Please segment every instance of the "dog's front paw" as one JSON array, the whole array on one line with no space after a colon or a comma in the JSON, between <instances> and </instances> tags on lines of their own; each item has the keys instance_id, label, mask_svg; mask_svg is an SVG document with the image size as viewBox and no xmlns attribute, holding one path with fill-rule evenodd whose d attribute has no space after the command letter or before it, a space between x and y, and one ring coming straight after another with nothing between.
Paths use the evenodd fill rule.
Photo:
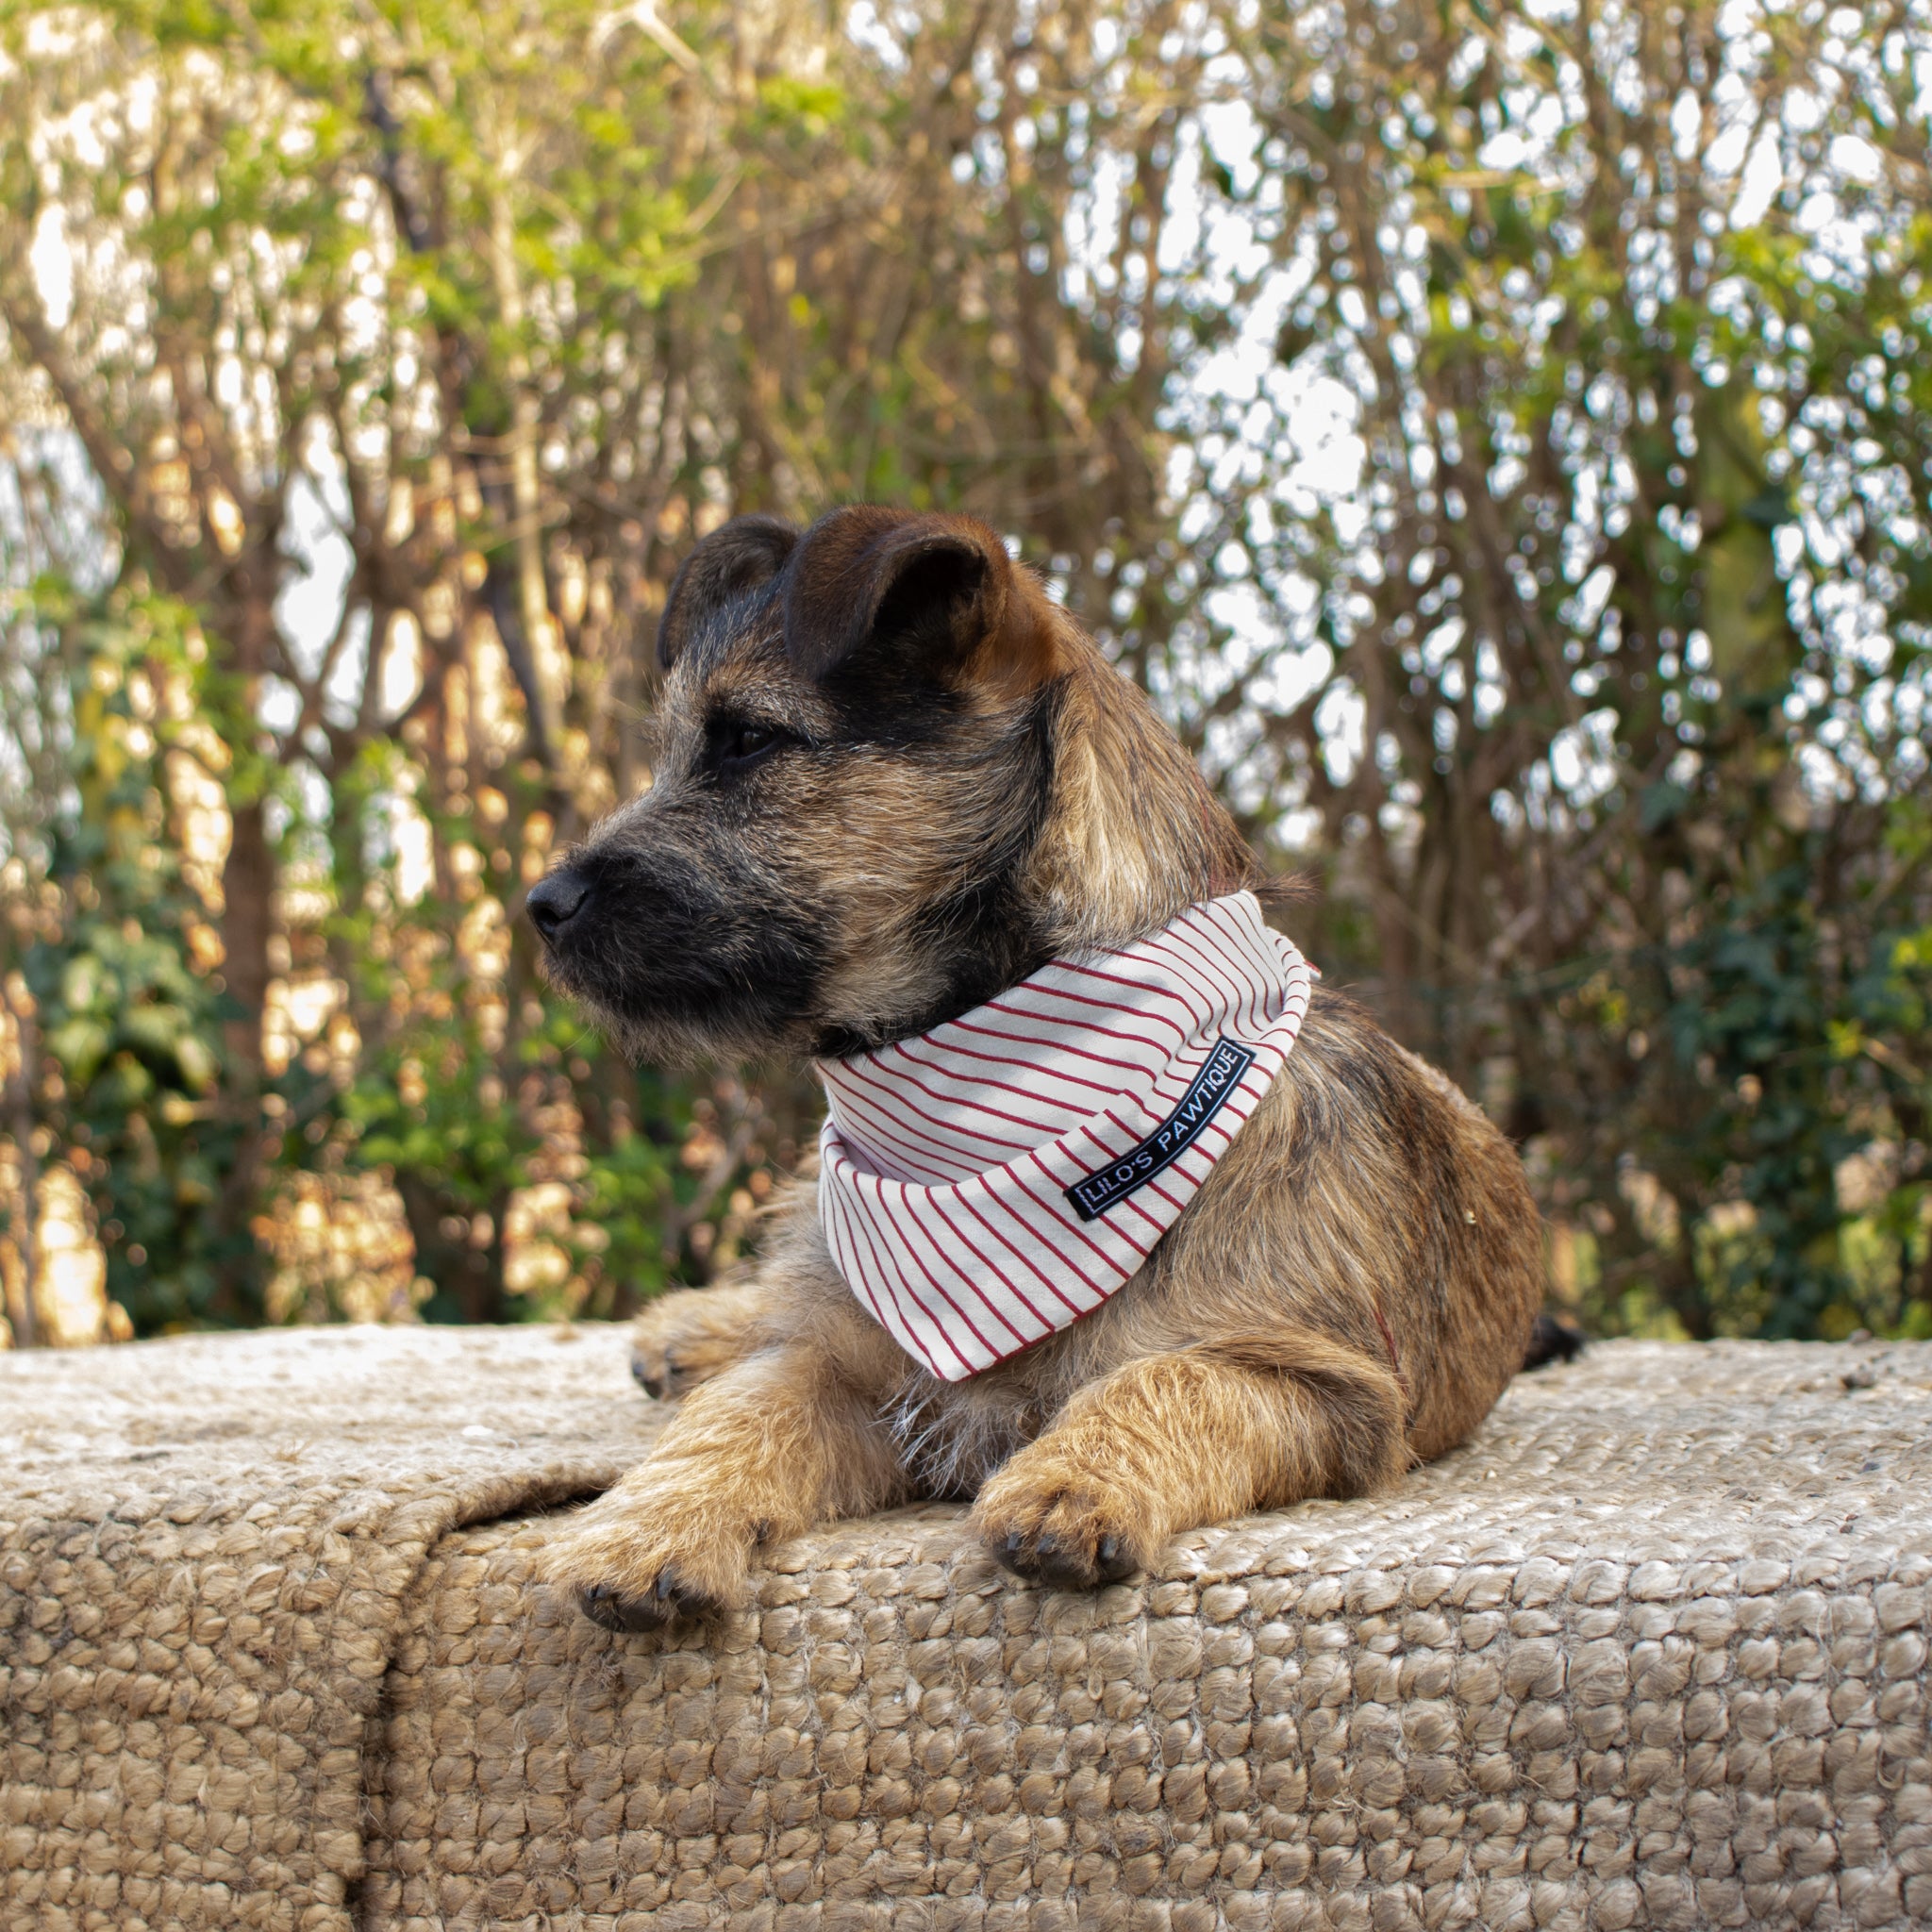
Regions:
<instances>
[{"instance_id":1,"label":"dog's front paw","mask_svg":"<svg viewBox=\"0 0 1932 1932\"><path fill-rule=\"evenodd\" d=\"M581 1587L576 1591L576 1606L590 1621L616 1633L638 1633L660 1628L682 1617L698 1618L712 1612L719 1607L688 1591L673 1566L664 1567L648 1594L641 1596L625 1594L609 1584L598 1583Z\"/></svg>"},{"instance_id":2,"label":"dog's front paw","mask_svg":"<svg viewBox=\"0 0 1932 1932\"><path fill-rule=\"evenodd\" d=\"M1144 1532L1149 1512L1130 1496L1091 1474L1036 1453L1045 1445L1037 1444L1013 1458L983 1490L974 1510L974 1525L993 1558L1017 1575L1063 1590L1086 1590L1119 1581L1146 1566L1152 1554Z\"/></svg>"},{"instance_id":3,"label":"dog's front paw","mask_svg":"<svg viewBox=\"0 0 1932 1932\"><path fill-rule=\"evenodd\" d=\"M633 1342L630 1374L646 1395L654 1399L675 1400L705 1376L702 1370L693 1371L675 1340L640 1337Z\"/></svg>"},{"instance_id":4,"label":"dog's front paw","mask_svg":"<svg viewBox=\"0 0 1932 1932\"><path fill-rule=\"evenodd\" d=\"M726 1289L674 1291L648 1305L633 1323L631 1374L646 1394L655 1399L675 1400L723 1372L743 1354L746 1344L743 1321L736 1318L741 1295Z\"/></svg>"},{"instance_id":5,"label":"dog's front paw","mask_svg":"<svg viewBox=\"0 0 1932 1932\"><path fill-rule=\"evenodd\" d=\"M548 1582L572 1593L584 1615L607 1629L626 1633L658 1629L675 1621L716 1615L737 1607L744 1598L747 1549L721 1533L714 1516L708 1524L678 1523L676 1511L654 1511L646 1499L619 1496L595 1507L547 1548L541 1567Z\"/></svg>"}]
</instances>

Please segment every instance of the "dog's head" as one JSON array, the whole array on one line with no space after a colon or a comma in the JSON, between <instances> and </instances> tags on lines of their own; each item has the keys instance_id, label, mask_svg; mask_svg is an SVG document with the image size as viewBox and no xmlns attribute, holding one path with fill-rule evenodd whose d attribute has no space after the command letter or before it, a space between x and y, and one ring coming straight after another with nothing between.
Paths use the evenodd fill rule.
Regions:
<instances>
[{"instance_id":1,"label":"dog's head","mask_svg":"<svg viewBox=\"0 0 1932 1932\"><path fill-rule=\"evenodd\" d=\"M1141 855L1172 810L1142 808L1181 784L1180 823L1226 857L1232 835L1171 738L985 525L970 518L855 508L833 511L803 534L771 517L739 517L698 544L671 585L657 641L665 685L653 785L605 821L531 892L528 904L554 981L591 1008L617 1044L634 1056L675 1060L708 1055L846 1055L916 1033L998 993L1074 941L1117 938L1174 915L1198 890ZM1169 752L1136 758L1128 743L1097 750L1106 717L1118 712ZM1083 889L1081 874L1112 865L1113 888ZM1125 908L1121 881L1132 877L1147 904ZM1123 900L1098 925L1077 908Z\"/></svg>"}]
</instances>

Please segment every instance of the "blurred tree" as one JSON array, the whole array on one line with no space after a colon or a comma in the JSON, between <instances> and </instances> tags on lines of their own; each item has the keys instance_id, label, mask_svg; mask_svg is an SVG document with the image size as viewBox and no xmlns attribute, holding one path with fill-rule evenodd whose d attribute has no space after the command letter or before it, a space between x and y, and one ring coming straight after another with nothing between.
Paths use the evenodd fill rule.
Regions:
<instances>
[{"instance_id":1,"label":"blurred tree","mask_svg":"<svg viewBox=\"0 0 1932 1932\"><path fill-rule=\"evenodd\" d=\"M187 611L169 601L111 597L97 611L61 610L62 599L42 590L40 609L61 614L65 708L73 723L72 801L52 819L47 877L64 897L63 917L46 920L24 958L43 1063L42 1091L55 1146L97 1200L107 1258L107 1292L140 1325L184 1314L198 1320L249 1320L259 1310L229 1298L252 1272L252 1238L212 1208L232 1180L243 1130L225 1103L222 1057L237 1005L206 967L214 944L202 902L187 881L166 823L159 766L205 729L207 653Z\"/></svg>"},{"instance_id":2,"label":"blurred tree","mask_svg":"<svg viewBox=\"0 0 1932 1932\"><path fill-rule=\"evenodd\" d=\"M0 316L6 339L8 755L30 780L8 811L8 932L41 1072L14 1078L51 1160L75 1151L142 1324L336 1305L281 1288L330 1188L405 1226L432 1314L614 1308L727 1260L809 1123L810 1091L782 1079L678 1083L613 1064L541 988L518 908L551 851L647 778L648 631L691 538L739 508L813 513L856 497L971 508L1011 533L1178 726L1264 849L1325 879L1307 941L1524 1141L1553 1222L1557 1280L1601 1323L1784 1332L1932 1323L1924 1166L1926 408L1924 9L1510 5L956 4L849 10L587 4L42 8L0 0ZM135 1274L129 1217L166 1093L192 1111L161 1172L212 1176ZM88 665L141 663L198 640L174 739ZM180 1017L211 1084L124 1041L85 1059L122 997ZM75 1105L127 1053L157 1084L103 1146ZM102 778L99 736L154 746Z\"/></svg>"},{"instance_id":3,"label":"blurred tree","mask_svg":"<svg viewBox=\"0 0 1932 1932\"><path fill-rule=\"evenodd\" d=\"M1354 6L1238 28L1249 187L1224 185L1271 253L1243 315L1274 322L1281 368L1197 445L1193 501L1219 573L1267 595L1313 645L1305 702L1276 710L1237 701L1232 780L1259 790L1258 829L1298 805L1318 812L1341 956L1366 974L1391 1026L1483 1094L1546 1163L1550 1206L1584 1209L1606 1257L1599 1291L1636 1285L1695 1334L1722 1325L1790 1333L1906 1319L1904 1250L1888 1290L1858 1303L1840 1254L1839 1167L1874 1138L1906 1152L1899 1183L1920 1201L1924 1077L1902 1023L1917 1007L1896 966L1932 914L1908 825L1923 813L1924 658L1932 599L1927 534L1925 112L1916 75L1931 23L1916 9ZM1343 506L1307 485L1306 423L1324 391L1345 409L1361 472ZM1705 1265L1740 1208L1749 1211L1748 1265Z\"/></svg>"},{"instance_id":4,"label":"blurred tree","mask_svg":"<svg viewBox=\"0 0 1932 1932\"><path fill-rule=\"evenodd\" d=\"M445 1307L478 1319L505 1314L503 1233L541 1148L596 1121L613 1128L636 1166L621 1105L574 1108L547 1075L503 1083L496 1064L564 1058L513 910L550 851L639 776L614 715L637 686L638 571L612 558L642 527L610 515L597 450L562 441L584 400L623 381L619 358L704 235L705 158L653 193L651 136L692 56L669 31L567 3L481 19L469 5L389 19L356 8L222 14L165 5L99 13L8 9L9 124L33 134L0 147L8 225L0 303L17 361L17 406L79 441L106 513L26 591L20 737L91 770L102 694L76 708L43 680L69 643L58 607L107 548L116 594L185 600L208 659L193 707L218 853L200 893L210 919L197 982L222 1038L194 1038L224 1135L200 1241L212 1283L165 1247L147 1255L165 1305L137 1307L142 1321L261 1318L266 1260L252 1230L275 1164L351 1161L359 1131L402 1194L425 1268L457 1270ZM113 837L165 848L183 829L158 774L125 772L136 824L115 833L100 798L56 784L16 841L22 894L60 887L54 953L39 931L29 983L120 990L86 914L94 894L109 927L165 949L162 914L103 862ZM328 1039L276 1065L277 1011L333 986L346 1002ZM103 1235L136 1256L122 1203L130 1176L109 1158L97 1173ZM93 1037L76 1017L42 1033L56 1067L91 1079ZM427 1088L413 1103L368 1098L406 1063ZM691 1094L675 1093L655 1124L677 1147L691 1124ZM113 676L91 660L74 689L112 694ZM317 1099L317 1082L363 1095L346 1109ZM36 449L16 460L53 488Z\"/></svg>"}]
</instances>

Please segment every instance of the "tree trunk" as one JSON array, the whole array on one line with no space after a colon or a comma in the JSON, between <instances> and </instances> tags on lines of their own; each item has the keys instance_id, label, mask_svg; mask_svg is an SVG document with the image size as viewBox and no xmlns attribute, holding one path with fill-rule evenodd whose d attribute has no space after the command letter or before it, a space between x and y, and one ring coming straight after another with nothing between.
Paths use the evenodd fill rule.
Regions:
<instances>
[{"instance_id":1,"label":"tree trunk","mask_svg":"<svg viewBox=\"0 0 1932 1932\"><path fill-rule=\"evenodd\" d=\"M223 1089L225 1122L234 1138L229 1170L214 1204L217 1290L212 1312L218 1319L253 1325L263 1318L263 1274L252 1225L259 1201L264 1137L263 1022L271 974L269 948L274 930L275 859L268 835L265 800L252 776L229 794L231 838L223 875L224 978L227 992L241 1009L224 1027L226 1074ZM241 681L237 763L244 765L274 627L273 608L265 586L248 595L234 623L235 667Z\"/></svg>"},{"instance_id":2,"label":"tree trunk","mask_svg":"<svg viewBox=\"0 0 1932 1932\"><path fill-rule=\"evenodd\" d=\"M481 1247L445 1230L444 1223L457 1209L439 1183L420 1173L398 1173L396 1182L415 1245L417 1273L431 1281L436 1292L424 1311L427 1319L476 1324L499 1323L505 1319L503 1225L508 1195L492 1203L491 1240Z\"/></svg>"},{"instance_id":3,"label":"tree trunk","mask_svg":"<svg viewBox=\"0 0 1932 1932\"><path fill-rule=\"evenodd\" d=\"M232 841L223 877L225 907L222 924L225 988L242 1010L223 1026L227 1074L223 1089L223 1108L234 1139L230 1167L212 1208L218 1219L216 1244L218 1289L212 1312L220 1319L252 1324L262 1318L262 1281L252 1224L258 1200L263 1153L263 1093L266 1083L262 1048L263 1021L270 973L268 955L275 875L260 800L231 807Z\"/></svg>"},{"instance_id":4,"label":"tree trunk","mask_svg":"<svg viewBox=\"0 0 1932 1932\"><path fill-rule=\"evenodd\" d=\"M37 1221L40 1174L34 1138L36 1125L33 1102L38 1064L35 1017L28 998L15 1002L8 988L0 981L0 998L4 998L15 1023L18 1066L8 1087L8 1117L19 1168L21 1218L14 1242L22 1263L22 1291L13 1341L17 1347L35 1347L39 1341L36 1292L39 1256Z\"/></svg>"}]
</instances>

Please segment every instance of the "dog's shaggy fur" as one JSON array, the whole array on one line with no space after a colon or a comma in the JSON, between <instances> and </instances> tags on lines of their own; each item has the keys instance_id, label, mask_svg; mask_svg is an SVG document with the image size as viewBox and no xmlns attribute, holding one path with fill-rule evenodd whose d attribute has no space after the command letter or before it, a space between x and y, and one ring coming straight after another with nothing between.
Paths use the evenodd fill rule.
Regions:
<instances>
[{"instance_id":1,"label":"dog's shaggy fur","mask_svg":"<svg viewBox=\"0 0 1932 1932\"><path fill-rule=\"evenodd\" d=\"M598 1622L627 1630L741 1601L751 1552L824 1521L931 1494L973 1497L978 1533L1011 1570L1058 1586L1088 1587L1143 1567L1176 1531L1257 1509L1369 1491L1466 1439L1521 1363L1543 1286L1539 1220L1516 1156L1476 1108L1338 994L1319 990L1286 1069L1141 1273L1100 1309L997 1367L957 1385L928 1375L865 1312L830 1263L808 1184L791 1194L766 1257L749 1284L666 1296L639 1324L639 1379L684 1401L654 1454L554 1542L546 1568ZM995 995L1057 957L1151 934L1187 907L1253 883L1253 859L1173 734L978 522L866 508L833 512L802 535L770 518L740 518L699 544L673 584L661 625L665 732L652 789L610 818L531 895L552 974L637 1056L848 1055L924 1031Z\"/></svg>"}]
</instances>

